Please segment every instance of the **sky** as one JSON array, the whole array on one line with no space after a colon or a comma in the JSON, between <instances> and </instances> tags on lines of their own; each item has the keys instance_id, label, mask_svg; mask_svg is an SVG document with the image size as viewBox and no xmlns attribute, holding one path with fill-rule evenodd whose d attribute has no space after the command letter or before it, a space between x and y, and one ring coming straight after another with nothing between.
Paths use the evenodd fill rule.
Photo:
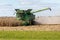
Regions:
<instances>
[{"instance_id":1,"label":"sky","mask_svg":"<svg viewBox=\"0 0 60 40\"><path fill-rule=\"evenodd\" d=\"M60 0L0 0L0 16L16 16L12 14L16 13L15 9L19 9L23 10L21 9L27 10L28 9L32 9L32 11L41 10L39 9L47 8L48 7L52 9L52 11L50 11L48 10L36 13L34 13L34 15L39 16L60 16Z\"/></svg>"}]
</instances>

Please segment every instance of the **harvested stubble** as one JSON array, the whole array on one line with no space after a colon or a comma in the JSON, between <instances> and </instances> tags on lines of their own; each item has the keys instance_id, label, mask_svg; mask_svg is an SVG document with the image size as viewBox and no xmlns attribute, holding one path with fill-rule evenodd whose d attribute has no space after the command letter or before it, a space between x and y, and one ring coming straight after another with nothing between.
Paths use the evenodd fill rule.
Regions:
<instances>
[{"instance_id":1,"label":"harvested stubble","mask_svg":"<svg viewBox=\"0 0 60 40\"><path fill-rule=\"evenodd\" d=\"M21 21L16 20L16 18L14 17L0 17L0 26L17 26L21 25Z\"/></svg>"}]
</instances>

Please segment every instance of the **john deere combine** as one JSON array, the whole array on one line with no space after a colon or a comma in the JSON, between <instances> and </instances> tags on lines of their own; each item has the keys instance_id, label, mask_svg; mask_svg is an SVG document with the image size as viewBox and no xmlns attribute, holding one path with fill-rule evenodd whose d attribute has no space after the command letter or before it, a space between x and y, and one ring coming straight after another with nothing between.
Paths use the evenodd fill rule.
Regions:
<instances>
[{"instance_id":1,"label":"john deere combine","mask_svg":"<svg viewBox=\"0 0 60 40\"><path fill-rule=\"evenodd\" d=\"M22 20L22 25L33 25L34 23L35 15L32 13L42 12L40 11L50 10L51 12L51 8L47 8L39 10L38 10L34 12L30 12L33 10L31 9L25 10L15 9L16 13L16 16L17 20Z\"/></svg>"}]
</instances>

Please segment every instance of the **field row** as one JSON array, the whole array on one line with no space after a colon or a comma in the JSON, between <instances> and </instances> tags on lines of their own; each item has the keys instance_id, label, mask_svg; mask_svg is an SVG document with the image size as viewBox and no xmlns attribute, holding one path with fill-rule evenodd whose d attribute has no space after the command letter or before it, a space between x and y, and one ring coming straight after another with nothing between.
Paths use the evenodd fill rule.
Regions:
<instances>
[{"instance_id":1,"label":"field row","mask_svg":"<svg viewBox=\"0 0 60 40\"><path fill-rule=\"evenodd\" d=\"M0 30L11 31L15 31L17 30L20 31L18 30L23 31L60 31L60 25L32 25L30 26L20 26L12 27L14 26L7 27L9 26L1 27L0 26Z\"/></svg>"}]
</instances>

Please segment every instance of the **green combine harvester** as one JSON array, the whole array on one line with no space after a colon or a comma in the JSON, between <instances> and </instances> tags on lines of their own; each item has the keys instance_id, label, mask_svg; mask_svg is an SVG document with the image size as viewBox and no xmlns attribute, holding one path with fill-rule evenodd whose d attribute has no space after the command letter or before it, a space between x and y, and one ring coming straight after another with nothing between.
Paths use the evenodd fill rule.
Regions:
<instances>
[{"instance_id":1,"label":"green combine harvester","mask_svg":"<svg viewBox=\"0 0 60 40\"><path fill-rule=\"evenodd\" d=\"M32 13L42 12L40 11L50 10L51 12L51 8L47 8L39 10L38 10L34 12L30 12L33 10L31 9L25 10L15 9L16 13L16 16L17 20L21 20L22 21L22 25L26 25L24 26L30 25L34 25L34 23L35 15Z\"/></svg>"}]
</instances>

